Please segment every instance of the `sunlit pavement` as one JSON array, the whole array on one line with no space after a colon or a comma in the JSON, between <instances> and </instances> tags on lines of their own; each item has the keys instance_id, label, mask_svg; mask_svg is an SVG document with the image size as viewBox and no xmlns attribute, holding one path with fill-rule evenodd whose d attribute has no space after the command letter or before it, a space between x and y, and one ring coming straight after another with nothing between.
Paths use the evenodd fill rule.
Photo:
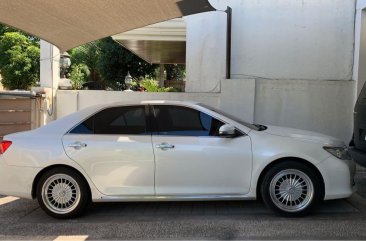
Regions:
<instances>
[{"instance_id":1,"label":"sunlit pavement","mask_svg":"<svg viewBox=\"0 0 366 241\"><path fill-rule=\"evenodd\" d=\"M351 239L366 239L366 172L360 172L357 176L357 181L360 186L359 192L349 199L325 202L311 215L304 218L284 218L276 216L264 207L261 202L254 201L244 202L237 201L233 202L177 202L155 203L126 203L94 204L83 217L72 220L58 220L47 216L39 207L36 201L17 199L18 198L0 196L0 239L25 240L52 240L135 239L189 239L193 240L216 239Z\"/></svg>"}]
</instances>

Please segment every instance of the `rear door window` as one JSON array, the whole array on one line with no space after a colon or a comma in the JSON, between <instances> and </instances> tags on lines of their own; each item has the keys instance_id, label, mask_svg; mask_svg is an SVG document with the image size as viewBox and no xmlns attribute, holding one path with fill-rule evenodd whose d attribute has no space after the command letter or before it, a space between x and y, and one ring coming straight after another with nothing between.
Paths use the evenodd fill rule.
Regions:
<instances>
[{"instance_id":1,"label":"rear door window","mask_svg":"<svg viewBox=\"0 0 366 241\"><path fill-rule=\"evenodd\" d=\"M124 106L122 107L114 107L103 110L94 115L83 122L70 131L70 133L77 134L110 134L114 135L119 134L119 135L130 134L137 135L148 134L147 126L147 122L145 112L145 106Z\"/></svg>"}]
</instances>

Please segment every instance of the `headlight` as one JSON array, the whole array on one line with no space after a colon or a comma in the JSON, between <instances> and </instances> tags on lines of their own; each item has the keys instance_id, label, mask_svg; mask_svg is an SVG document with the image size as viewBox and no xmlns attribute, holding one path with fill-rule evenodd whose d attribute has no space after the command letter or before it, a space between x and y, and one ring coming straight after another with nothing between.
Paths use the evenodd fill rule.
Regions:
<instances>
[{"instance_id":1,"label":"headlight","mask_svg":"<svg viewBox=\"0 0 366 241\"><path fill-rule=\"evenodd\" d=\"M331 147L325 146L322 148L334 156L342 160L351 160L352 158L347 148L345 147Z\"/></svg>"}]
</instances>

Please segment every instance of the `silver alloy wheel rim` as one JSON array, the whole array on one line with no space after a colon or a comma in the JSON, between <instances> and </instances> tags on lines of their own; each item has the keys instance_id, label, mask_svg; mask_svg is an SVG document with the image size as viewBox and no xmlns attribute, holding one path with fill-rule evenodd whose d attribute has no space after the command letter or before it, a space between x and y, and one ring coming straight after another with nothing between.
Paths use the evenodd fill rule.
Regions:
<instances>
[{"instance_id":1,"label":"silver alloy wheel rim","mask_svg":"<svg viewBox=\"0 0 366 241\"><path fill-rule=\"evenodd\" d=\"M305 173L295 169L289 169L278 172L273 178L270 184L270 196L274 204L279 208L284 211L289 212L298 212L305 209L311 202L313 198L314 194L314 188L313 183L309 177Z\"/></svg>"},{"instance_id":2,"label":"silver alloy wheel rim","mask_svg":"<svg viewBox=\"0 0 366 241\"><path fill-rule=\"evenodd\" d=\"M78 184L75 179L68 175L64 174L55 174L48 178L45 182L42 188L42 198L43 202L48 209L53 212L57 214L66 214L72 212L78 205L80 201L80 188Z\"/></svg>"}]
</instances>

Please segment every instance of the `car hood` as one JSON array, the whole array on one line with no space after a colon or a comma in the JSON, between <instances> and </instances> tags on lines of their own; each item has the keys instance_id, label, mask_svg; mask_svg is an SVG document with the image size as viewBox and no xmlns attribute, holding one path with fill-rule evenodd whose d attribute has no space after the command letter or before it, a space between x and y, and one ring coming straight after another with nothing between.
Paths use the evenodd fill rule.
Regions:
<instances>
[{"instance_id":1,"label":"car hood","mask_svg":"<svg viewBox=\"0 0 366 241\"><path fill-rule=\"evenodd\" d=\"M318 143L325 145L336 146L345 146L344 142L338 139L337 138L314 132L303 130L290 128L274 126L267 126L267 128L264 132L269 134L278 136L294 138L300 140L313 142Z\"/></svg>"}]
</instances>

